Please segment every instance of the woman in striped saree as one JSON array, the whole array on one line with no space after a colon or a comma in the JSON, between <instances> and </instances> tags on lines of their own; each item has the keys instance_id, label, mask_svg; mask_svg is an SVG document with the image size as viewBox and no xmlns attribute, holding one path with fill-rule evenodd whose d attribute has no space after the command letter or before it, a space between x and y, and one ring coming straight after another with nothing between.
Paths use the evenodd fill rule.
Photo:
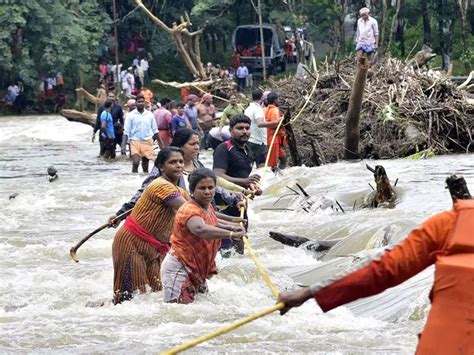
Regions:
<instances>
[{"instance_id":1,"label":"woman in striped saree","mask_svg":"<svg viewBox=\"0 0 474 355\"><path fill-rule=\"evenodd\" d=\"M114 304L133 298L133 292L145 292L147 284L153 292L161 289L160 270L161 262L169 249L169 240L172 226L176 211L188 198L187 192L176 185L183 173L184 160L182 150L173 146L161 149L154 164L160 169L161 176L148 185L134 207L132 212L127 218L124 224L116 233L112 247L112 251L114 270Z\"/></svg>"}]
</instances>

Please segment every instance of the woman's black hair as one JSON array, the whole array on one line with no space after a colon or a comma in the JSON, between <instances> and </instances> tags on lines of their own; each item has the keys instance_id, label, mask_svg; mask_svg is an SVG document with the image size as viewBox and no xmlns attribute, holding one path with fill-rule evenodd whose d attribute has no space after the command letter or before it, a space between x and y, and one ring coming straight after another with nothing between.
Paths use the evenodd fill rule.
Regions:
<instances>
[{"instance_id":1,"label":"woman's black hair","mask_svg":"<svg viewBox=\"0 0 474 355\"><path fill-rule=\"evenodd\" d=\"M173 147L169 146L171 147L166 147L161 149L158 154L154 164L159 170L169 158L170 157L172 153L179 153L182 155L184 155L182 150L177 147Z\"/></svg>"},{"instance_id":2,"label":"woman's black hair","mask_svg":"<svg viewBox=\"0 0 474 355\"><path fill-rule=\"evenodd\" d=\"M191 138L194 135L198 136L197 132L189 128L183 128L175 132L174 136L170 145L171 146L180 148L184 146Z\"/></svg>"},{"instance_id":3,"label":"woman's black hair","mask_svg":"<svg viewBox=\"0 0 474 355\"><path fill-rule=\"evenodd\" d=\"M200 168L195 170L190 174L188 178L189 184L189 190L192 194L193 193L199 181L200 181L206 178L212 178L214 182L215 185L216 183L216 177L212 170L211 170L207 168Z\"/></svg>"}]
</instances>

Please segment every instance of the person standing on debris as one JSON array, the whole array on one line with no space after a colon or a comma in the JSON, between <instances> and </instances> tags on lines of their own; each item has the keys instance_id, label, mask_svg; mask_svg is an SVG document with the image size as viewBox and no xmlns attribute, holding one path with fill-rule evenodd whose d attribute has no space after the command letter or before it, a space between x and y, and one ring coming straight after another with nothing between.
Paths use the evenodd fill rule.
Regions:
<instances>
[{"instance_id":1,"label":"person standing on debris","mask_svg":"<svg viewBox=\"0 0 474 355\"><path fill-rule=\"evenodd\" d=\"M154 160L153 145L153 140L157 140L159 145L162 146L161 142L159 138L158 130L155 119L152 113L145 109L145 100L143 96L140 95L136 97L136 109L128 113L122 142L122 153L124 156L127 142L130 144L130 153L132 160L132 173L138 173L138 168L141 159L143 172L148 173L149 160Z\"/></svg>"},{"instance_id":2,"label":"person standing on debris","mask_svg":"<svg viewBox=\"0 0 474 355\"><path fill-rule=\"evenodd\" d=\"M241 62L239 68L237 68L236 73L237 82L239 91L243 91L245 89L246 79L249 74L248 68L247 68L243 62Z\"/></svg>"},{"instance_id":3,"label":"person standing on debris","mask_svg":"<svg viewBox=\"0 0 474 355\"><path fill-rule=\"evenodd\" d=\"M282 302L286 305L281 311L282 315L294 307L298 307L313 297L323 311L327 312L337 307L359 299L380 293L385 290L400 284L434 264L435 268L434 284L430 294L432 304L424 330L419 339L416 354L472 354L474 350L474 322L472 321L474 313L474 290L472 277L474 273L474 239L471 234L474 229L474 200L470 194L464 178L453 175L446 179L447 188L449 188L453 202L453 209L435 215L427 220L419 227L413 230L404 241L391 250L384 252L379 259L363 265L357 270L342 277L335 281L318 282L311 286L297 290L281 293L278 302Z\"/></svg>"},{"instance_id":4,"label":"person standing on debris","mask_svg":"<svg viewBox=\"0 0 474 355\"><path fill-rule=\"evenodd\" d=\"M369 16L370 10L365 7L360 9L359 13L360 17L357 22L357 28L355 40L356 42L356 62L361 58L363 54L366 54L370 59L378 47L378 41L379 37L378 24L375 18Z\"/></svg>"}]
</instances>

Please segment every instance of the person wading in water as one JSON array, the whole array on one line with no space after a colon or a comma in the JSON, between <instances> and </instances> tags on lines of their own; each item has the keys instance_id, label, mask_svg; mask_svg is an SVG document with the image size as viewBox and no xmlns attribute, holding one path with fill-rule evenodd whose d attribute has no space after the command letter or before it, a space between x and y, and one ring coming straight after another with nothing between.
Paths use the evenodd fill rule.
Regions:
<instances>
[{"instance_id":1,"label":"person wading in water","mask_svg":"<svg viewBox=\"0 0 474 355\"><path fill-rule=\"evenodd\" d=\"M161 262L169 249L169 239L175 214L179 207L185 203L189 196L185 190L176 186L183 173L184 162L182 150L175 147L167 147L160 151L155 162L162 175L148 185L134 207L132 212L127 218L124 224L117 232L114 238L112 249L114 272L114 304L131 299L136 291L145 292L147 284L153 292L161 290L160 269Z\"/></svg>"},{"instance_id":2,"label":"person wading in water","mask_svg":"<svg viewBox=\"0 0 474 355\"><path fill-rule=\"evenodd\" d=\"M178 211L174 222L171 240L172 247L162 263L161 276L163 284L165 302L190 303L194 301L197 292L207 292L207 280L217 273L215 258L220 247L221 239L241 239L246 233L245 229L238 224L219 220L211 203L214 197L216 186L216 177L210 169L202 168L196 170L189 175L189 187L191 194L191 200L185 203Z\"/></svg>"},{"instance_id":3,"label":"person wading in water","mask_svg":"<svg viewBox=\"0 0 474 355\"><path fill-rule=\"evenodd\" d=\"M417 348L417 354L474 354L474 285L473 281L474 269L474 202L463 178L453 175L445 181L453 199L453 209L436 214L410 233L405 240L391 250L384 253L379 260L374 260L366 266L335 281L323 282L298 290L281 293L278 302L282 302L286 305L280 312L284 314L293 307L298 307L313 297L324 312L361 298L377 294L388 288L393 287L414 276L435 263L434 284L430 294L432 306Z\"/></svg>"}]
</instances>

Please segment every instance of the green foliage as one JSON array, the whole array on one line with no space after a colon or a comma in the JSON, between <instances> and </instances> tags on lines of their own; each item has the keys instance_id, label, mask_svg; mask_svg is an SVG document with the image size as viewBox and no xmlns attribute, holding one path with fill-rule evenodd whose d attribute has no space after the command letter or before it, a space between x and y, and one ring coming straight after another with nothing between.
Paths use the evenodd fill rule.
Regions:
<instances>
[{"instance_id":1,"label":"green foliage","mask_svg":"<svg viewBox=\"0 0 474 355\"><path fill-rule=\"evenodd\" d=\"M109 30L111 21L109 17L96 0L85 0L58 1L50 0L29 0L27 1L16 1L10 4L0 4L0 21L3 25L0 29L0 50L3 54L0 58L0 67L5 68L1 74L3 81L10 80L19 75L26 83L35 87L39 76L58 71L65 72L74 68L88 71L94 60L97 49L105 37L105 33ZM18 36L14 35L21 32L21 42Z\"/></svg>"}]
</instances>

